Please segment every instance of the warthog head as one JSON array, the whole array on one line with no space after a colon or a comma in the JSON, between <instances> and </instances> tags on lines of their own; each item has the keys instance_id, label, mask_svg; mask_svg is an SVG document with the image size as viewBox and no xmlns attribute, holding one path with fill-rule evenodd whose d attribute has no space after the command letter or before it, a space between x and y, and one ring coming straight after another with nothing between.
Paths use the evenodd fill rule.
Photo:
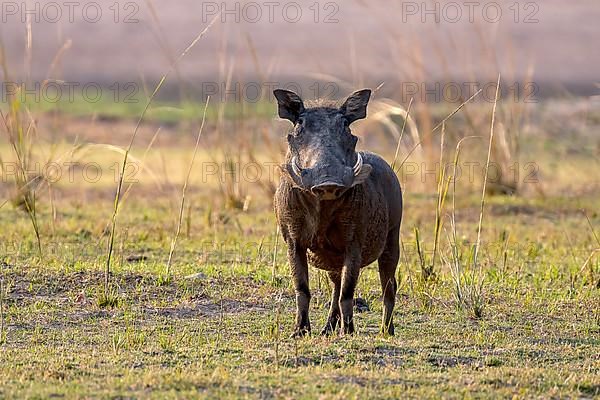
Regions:
<instances>
[{"instance_id":1,"label":"warthog head","mask_svg":"<svg viewBox=\"0 0 600 400\"><path fill-rule=\"evenodd\" d=\"M278 103L279 117L291 121L294 125L292 132L287 136L289 151L284 169L297 187L310 192L321 200L332 200L337 198L350 188L365 181L373 168L369 165L364 163L361 155L355 151L358 138L352 134L349 126L355 121L366 117L367 106L371 93L368 89L355 92L347 98L341 107L327 106L305 107L303 100L293 92L280 89L273 91Z\"/></svg>"}]
</instances>

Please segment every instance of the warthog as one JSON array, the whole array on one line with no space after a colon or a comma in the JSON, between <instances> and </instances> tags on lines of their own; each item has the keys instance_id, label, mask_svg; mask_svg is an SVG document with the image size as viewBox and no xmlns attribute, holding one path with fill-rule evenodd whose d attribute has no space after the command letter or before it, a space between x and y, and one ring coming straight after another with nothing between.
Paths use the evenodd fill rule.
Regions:
<instances>
[{"instance_id":1,"label":"warthog","mask_svg":"<svg viewBox=\"0 0 600 400\"><path fill-rule=\"evenodd\" d=\"M351 133L350 126L354 121L365 118L371 90L361 90L350 95L341 106L319 103L307 107L298 95L290 91L280 89L273 91L278 103L279 117L293 122L294 128L287 136L288 150L285 163L282 167L282 178L275 195L275 210L279 226L288 248L288 256L294 281L297 305L295 337L310 333L309 307L310 297L308 270L308 261L317 268L327 271L334 288L328 318L321 334L326 335L333 333L341 326L344 334L354 333L353 300L360 269L378 260L384 307L381 330L385 334L394 334L392 315L397 287L395 273L399 257L399 235L402 213L402 195L398 179L391 167L377 154L355 151L358 138Z\"/></svg>"}]
</instances>

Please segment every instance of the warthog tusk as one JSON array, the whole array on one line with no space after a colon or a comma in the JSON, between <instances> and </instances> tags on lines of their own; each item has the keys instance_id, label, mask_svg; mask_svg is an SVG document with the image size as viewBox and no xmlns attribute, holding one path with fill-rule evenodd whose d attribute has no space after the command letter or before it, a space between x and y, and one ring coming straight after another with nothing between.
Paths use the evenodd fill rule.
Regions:
<instances>
[{"instance_id":1,"label":"warthog tusk","mask_svg":"<svg viewBox=\"0 0 600 400\"><path fill-rule=\"evenodd\" d=\"M354 175L357 176L360 172L362 168L363 164L363 160L361 154L359 153L357 153L357 161L353 168Z\"/></svg>"},{"instance_id":2,"label":"warthog tusk","mask_svg":"<svg viewBox=\"0 0 600 400\"><path fill-rule=\"evenodd\" d=\"M291 162L292 164L292 169L295 174L299 177L301 176L302 169L301 168L298 164L297 159L297 157L293 157Z\"/></svg>"}]
</instances>

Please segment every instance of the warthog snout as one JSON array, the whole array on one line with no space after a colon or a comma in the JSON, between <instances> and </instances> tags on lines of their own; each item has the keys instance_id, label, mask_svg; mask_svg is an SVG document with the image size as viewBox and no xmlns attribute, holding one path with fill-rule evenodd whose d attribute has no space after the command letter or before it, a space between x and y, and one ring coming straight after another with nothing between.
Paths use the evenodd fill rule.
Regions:
<instances>
[{"instance_id":1,"label":"warthog snout","mask_svg":"<svg viewBox=\"0 0 600 400\"><path fill-rule=\"evenodd\" d=\"M329 181L318 185L316 185L311 188L311 192L322 200L333 200L337 198L344 192L346 188L344 185Z\"/></svg>"},{"instance_id":2,"label":"warthog snout","mask_svg":"<svg viewBox=\"0 0 600 400\"><path fill-rule=\"evenodd\" d=\"M300 167L297 157L292 157L291 164L291 169L295 177L302 183L305 188L320 199L325 200L332 200L338 198L348 189L361 182L370 171L371 166L364 166L362 157L360 153L356 153L356 161L352 167L347 166L342 162L331 157L325 152L321 152L320 157L312 158L316 165L311 168L304 168Z\"/></svg>"}]
</instances>

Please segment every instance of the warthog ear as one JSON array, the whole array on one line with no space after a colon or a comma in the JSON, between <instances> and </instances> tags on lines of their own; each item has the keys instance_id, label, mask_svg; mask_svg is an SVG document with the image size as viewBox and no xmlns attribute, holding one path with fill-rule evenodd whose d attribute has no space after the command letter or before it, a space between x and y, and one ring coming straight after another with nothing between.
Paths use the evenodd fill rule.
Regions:
<instances>
[{"instance_id":1,"label":"warthog ear","mask_svg":"<svg viewBox=\"0 0 600 400\"><path fill-rule=\"evenodd\" d=\"M349 124L357 120L365 118L367 114L367 107L371 94L371 89L363 89L355 92L348 97L344 103L340 108L340 110L345 116Z\"/></svg>"},{"instance_id":2,"label":"warthog ear","mask_svg":"<svg viewBox=\"0 0 600 400\"><path fill-rule=\"evenodd\" d=\"M288 90L276 89L273 93L278 102L278 114L280 118L290 120L294 125L297 121L300 115L305 109L302 99L295 93Z\"/></svg>"},{"instance_id":3,"label":"warthog ear","mask_svg":"<svg viewBox=\"0 0 600 400\"><path fill-rule=\"evenodd\" d=\"M359 173L354 178L354 180L352 184L352 187L363 183L369 176L372 170L372 166L368 164L363 164Z\"/></svg>"}]
</instances>

